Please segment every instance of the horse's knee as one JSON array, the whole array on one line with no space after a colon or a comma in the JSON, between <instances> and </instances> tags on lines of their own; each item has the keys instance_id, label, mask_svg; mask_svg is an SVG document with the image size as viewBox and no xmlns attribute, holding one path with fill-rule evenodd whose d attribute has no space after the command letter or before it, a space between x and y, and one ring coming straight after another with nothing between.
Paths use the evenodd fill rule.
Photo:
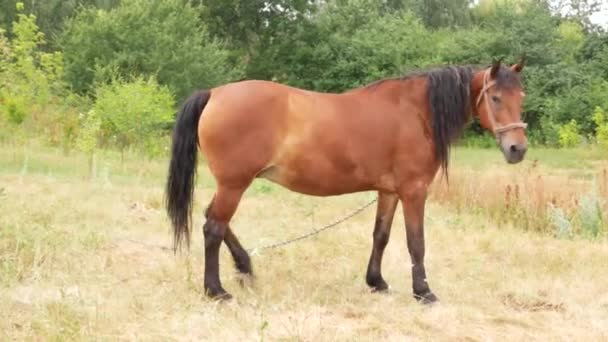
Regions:
<instances>
[{"instance_id":1,"label":"horse's knee","mask_svg":"<svg viewBox=\"0 0 608 342\"><path fill-rule=\"evenodd\" d=\"M212 219L208 219L203 227L203 233L205 240L205 245L206 247L218 245L223 241L226 229L226 226Z\"/></svg>"},{"instance_id":2,"label":"horse's knee","mask_svg":"<svg viewBox=\"0 0 608 342\"><path fill-rule=\"evenodd\" d=\"M390 222L386 221L386 219L381 217L377 217L376 219L374 232L373 233L374 245L380 248L384 248L387 244L389 240L390 236Z\"/></svg>"},{"instance_id":3,"label":"horse's knee","mask_svg":"<svg viewBox=\"0 0 608 342\"><path fill-rule=\"evenodd\" d=\"M378 231L374 232L373 236L375 244L379 247L382 248L386 246L388 242L390 237L389 233L383 230Z\"/></svg>"}]
</instances>

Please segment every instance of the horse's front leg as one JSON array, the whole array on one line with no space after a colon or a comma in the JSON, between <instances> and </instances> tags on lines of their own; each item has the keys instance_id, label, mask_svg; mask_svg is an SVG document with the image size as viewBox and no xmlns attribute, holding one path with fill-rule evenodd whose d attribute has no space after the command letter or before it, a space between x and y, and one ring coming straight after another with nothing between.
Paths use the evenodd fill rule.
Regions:
<instances>
[{"instance_id":1,"label":"horse's front leg","mask_svg":"<svg viewBox=\"0 0 608 342\"><path fill-rule=\"evenodd\" d=\"M381 273L381 269L383 254L390 237L391 226L396 208L399 198L396 194L379 192L378 197L377 211L375 225L373 235L373 245L367 269L366 280L367 284L371 287L374 292L380 292L388 290L389 286L383 278Z\"/></svg>"},{"instance_id":2,"label":"horse's front leg","mask_svg":"<svg viewBox=\"0 0 608 342\"><path fill-rule=\"evenodd\" d=\"M424 229L424 212L427 193L427 187L420 186L408 189L402 192L401 197L405 219L408 250L412 261L412 280L414 297L422 303L427 304L435 302L439 299L431 291L427 281L424 263L425 250Z\"/></svg>"}]
</instances>

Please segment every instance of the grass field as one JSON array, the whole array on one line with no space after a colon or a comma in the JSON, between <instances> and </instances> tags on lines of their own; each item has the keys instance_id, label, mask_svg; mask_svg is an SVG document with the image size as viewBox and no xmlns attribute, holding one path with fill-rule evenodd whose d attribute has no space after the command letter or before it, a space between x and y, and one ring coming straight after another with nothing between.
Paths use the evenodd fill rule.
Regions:
<instances>
[{"instance_id":1,"label":"grass field","mask_svg":"<svg viewBox=\"0 0 608 342\"><path fill-rule=\"evenodd\" d=\"M402 217L399 209L383 264L383 273L393 290L388 294L370 294L364 279L370 249L374 210L370 209L339 226L313 238L253 256L255 283L241 288L226 247L221 248L221 274L225 288L236 297L228 304L207 300L202 290L202 211L213 192L213 181L202 165L196 195L196 230L191 251L176 255L170 250L171 236L163 208L163 191L166 160L147 161L131 154L122 164L119 156L107 152L97 156L93 171L89 173L87 157L46 149L1 147L0 152L0 317L1 340L213 340L230 341L253 340L363 340L540 340L608 340L608 209L608 162L596 151L535 149L522 165L508 166L496 150L456 149L449 188L439 183L434 186L426 216L427 254L426 262L430 285L442 302L432 307L421 306L411 297L411 278ZM257 181L247 192L232 226L246 249L292 237L340 217L374 197L373 192L332 198L313 198L289 192L264 181ZM571 225L564 235L559 229L559 215L547 209L549 203L563 211L563 218Z\"/></svg>"}]
</instances>

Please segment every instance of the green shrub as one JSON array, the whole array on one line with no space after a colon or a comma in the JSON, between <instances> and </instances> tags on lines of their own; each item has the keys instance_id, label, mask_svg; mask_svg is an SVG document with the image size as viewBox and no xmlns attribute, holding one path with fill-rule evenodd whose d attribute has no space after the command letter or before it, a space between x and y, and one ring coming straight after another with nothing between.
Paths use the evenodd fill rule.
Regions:
<instances>
[{"instance_id":1,"label":"green shrub","mask_svg":"<svg viewBox=\"0 0 608 342\"><path fill-rule=\"evenodd\" d=\"M463 135L458 144L462 146L477 148L495 148L497 143L496 144L496 139L492 134L485 131L481 131L481 133L478 131L483 130L479 127L475 126L475 128L470 128L466 130Z\"/></svg>"},{"instance_id":2,"label":"green shrub","mask_svg":"<svg viewBox=\"0 0 608 342\"><path fill-rule=\"evenodd\" d=\"M94 110L90 110L86 115L81 114L81 127L76 143L78 149L87 154L90 154L94 152L98 145L98 141L101 130L101 121L99 117Z\"/></svg>"},{"instance_id":3,"label":"green shrub","mask_svg":"<svg viewBox=\"0 0 608 342\"><path fill-rule=\"evenodd\" d=\"M590 238L595 238L599 236L602 231L603 221L602 216L603 216L602 212L603 202L597 191L597 187L595 187L593 191L581 197L579 203L577 210L577 216L580 222L582 234Z\"/></svg>"},{"instance_id":4,"label":"green shrub","mask_svg":"<svg viewBox=\"0 0 608 342\"><path fill-rule=\"evenodd\" d=\"M109 84L102 85L97 89L95 102L93 106L93 113L100 117L102 137L105 143L117 147L122 151L129 147L136 146L142 149L149 155L159 154L158 144L162 141L161 136L167 132L167 128L172 121L175 103L172 95L167 87L161 86L153 79L136 78L133 82L114 81ZM92 141L87 141L84 146L89 147Z\"/></svg>"},{"instance_id":5,"label":"green shrub","mask_svg":"<svg viewBox=\"0 0 608 342\"><path fill-rule=\"evenodd\" d=\"M196 89L207 88L241 77L241 70L229 62L229 53L218 40L210 37L204 24L199 17L198 9L181 0L132 0L122 1L119 6L110 10L86 8L68 22L59 39L65 58L65 74L67 80L78 93L92 93L96 82L108 83L118 73L121 77L138 76L155 76L160 84L168 86L179 99L184 98Z\"/></svg>"},{"instance_id":6,"label":"green shrub","mask_svg":"<svg viewBox=\"0 0 608 342\"><path fill-rule=\"evenodd\" d=\"M86 115L81 115L80 129L76 143L77 148L88 156L89 160L88 164L89 168L89 177L93 179L94 173L94 156L97 149L101 132L101 120L94 110L90 110Z\"/></svg>"},{"instance_id":7,"label":"green shrub","mask_svg":"<svg viewBox=\"0 0 608 342\"><path fill-rule=\"evenodd\" d=\"M5 67L3 71L1 86L8 96L20 96L31 102L44 105L49 101L54 92L55 85L60 86L60 82L63 71L61 53L54 53L44 52L42 48L46 42L36 23L36 17L32 15L27 15L20 13L17 21L13 23L12 29L14 36L9 46L5 46ZM17 6L22 10L23 4L18 2Z\"/></svg>"},{"instance_id":8,"label":"green shrub","mask_svg":"<svg viewBox=\"0 0 608 342\"><path fill-rule=\"evenodd\" d=\"M606 115L601 107L596 107L593 116L593 120L596 125L596 138L599 145L604 149L608 150L608 119Z\"/></svg>"},{"instance_id":9,"label":"green shrub","mask_svg":"<svg viewBox=\"0 0 608 342\"><path fill-rule=\"evenodd\" d=\"M547 213L550 221L554 228L556 236L560 238L570 238L573 234L572 223L568 217L561 208L557 207L551 203L548 204Z\"/></svg>"},{"instance_id":10,"label":"green shrub","mask_svg":"<svg viewBox=\"0 0 608 342\"><path fill-rule=\"evenodd\" d=\"M540 131L544 142L547 146L551 146L556 147L560 146L559 125L552 122L550 116L544 116L540 118Z\"/></svg>"},{"instance_id":11,"label":"green shrub","mask_svg":"<svg viewBox=\"0 0 608 342\"><path fill-rule=\"evenodd\" d=\"M41 137L55 145L63 142L65 147L71 144L77 130L77 126L74 120L75 116L73 108L75 104L73 96L68 92L62 79L63 71L63 59L61 53L44 51L45 40L37 25L35 16L23 14L24 8L23 3L17 3L17 19L12 26L13 39L9 41L4 35L4 31L0 30L0 125L5 124L15 133L10 137L13 142L21 143L18 137L34 136Z\"/></svg>"},{"instance_id":12,"label":"green shrub","mask_svg":"<svg viewBox=\"0 0 608 342\"><path fill-rule=\"evenodd\" d=\"M578 146L582 141L582 137L579 132L579 128L577 124L576 120L571 120L570 122L560 127L558 132L559 136L559 142L561 147L569 148Z\"/></svg>"}]
</instances>

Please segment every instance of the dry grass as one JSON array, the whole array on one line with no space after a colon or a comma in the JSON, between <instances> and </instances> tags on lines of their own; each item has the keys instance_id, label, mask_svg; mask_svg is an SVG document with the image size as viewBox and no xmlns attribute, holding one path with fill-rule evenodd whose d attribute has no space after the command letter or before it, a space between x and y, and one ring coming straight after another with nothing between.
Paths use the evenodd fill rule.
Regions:
<instances>
[{"instance_id":1,"label":"dry grass","mask_svg":"<svg viewBox=\"0 0 608 342\"><path fill-rule=\"evenodd\" d=\"M450 185L440 181L435 182L432 194L434 200L442 204L452 206L459 213L478 213L491 219L498 224L511 224L519 228L553 234L563 237L582 236L593 238L604 238L608 231L608 159L584 160L585 154L573 155L574 159L579 159L579 164L573 166L557 167L552 162L550 153L533 156L530 161L516 167L505 167L501 160L492 158L483 167L466 165L466 158L452 171ZM559 150L551 153L564 153Z\"/></svg>"},{"instance_id":2,"label":"dry grass","mask_svg":"<svg viewBox=\"0 0 608 342\"><path fill-rule=\"evenodd\" d=\"M223 247L221 263L223 284L237 299L223 305L205 299L202 288L202 234L196 234L191 252L176 256L166 248L172 244L162 205L165 162L120 163L100 155L100 172L94 181L87 180L86 158L65 157L51 152L31 153L25 169L22 156L14 159L11 152L1 151L0 156L0 312L0 338L4 340L344 340L608 340L608 242L604 239L557 239L548 234L522 230L507 221L500 225L480 209L465 210L474 201L445 206L449 196L437 190L427 209L427 267L430 284L443 303L432 307L419 306L411 297L409 263L401 215L399 211L384 262L384 274L394 291L387 295L370 294L363 277L371 245L372 209L319 236L278 250L267 251L253 257L257 279L251 287L240 287L227 250ZM248 191L232 226L247 248L292 236L341 216L372 197L369 193L322 199L290 193L260 181ZM501 180L525 172L527 165L512 169L513 174L501 175L497 155L491 162L481 161L478 171L490 180L467 178L466 162L477 163L465 157L452 171L451 192L480 185L473 193L493 195L491 178ZM196 194L200 213L212 193L212 185L203 169ZM571 175L573 171L553 166L537 171L540 175ZM571 182L568 188L581 193L588 191L587 184ZM545 182L545 190L561 184ZM196 215L197 227L202 225L202 215ZM455 201L473 201L457 195Z\"/></svg>"}]
</instances>

